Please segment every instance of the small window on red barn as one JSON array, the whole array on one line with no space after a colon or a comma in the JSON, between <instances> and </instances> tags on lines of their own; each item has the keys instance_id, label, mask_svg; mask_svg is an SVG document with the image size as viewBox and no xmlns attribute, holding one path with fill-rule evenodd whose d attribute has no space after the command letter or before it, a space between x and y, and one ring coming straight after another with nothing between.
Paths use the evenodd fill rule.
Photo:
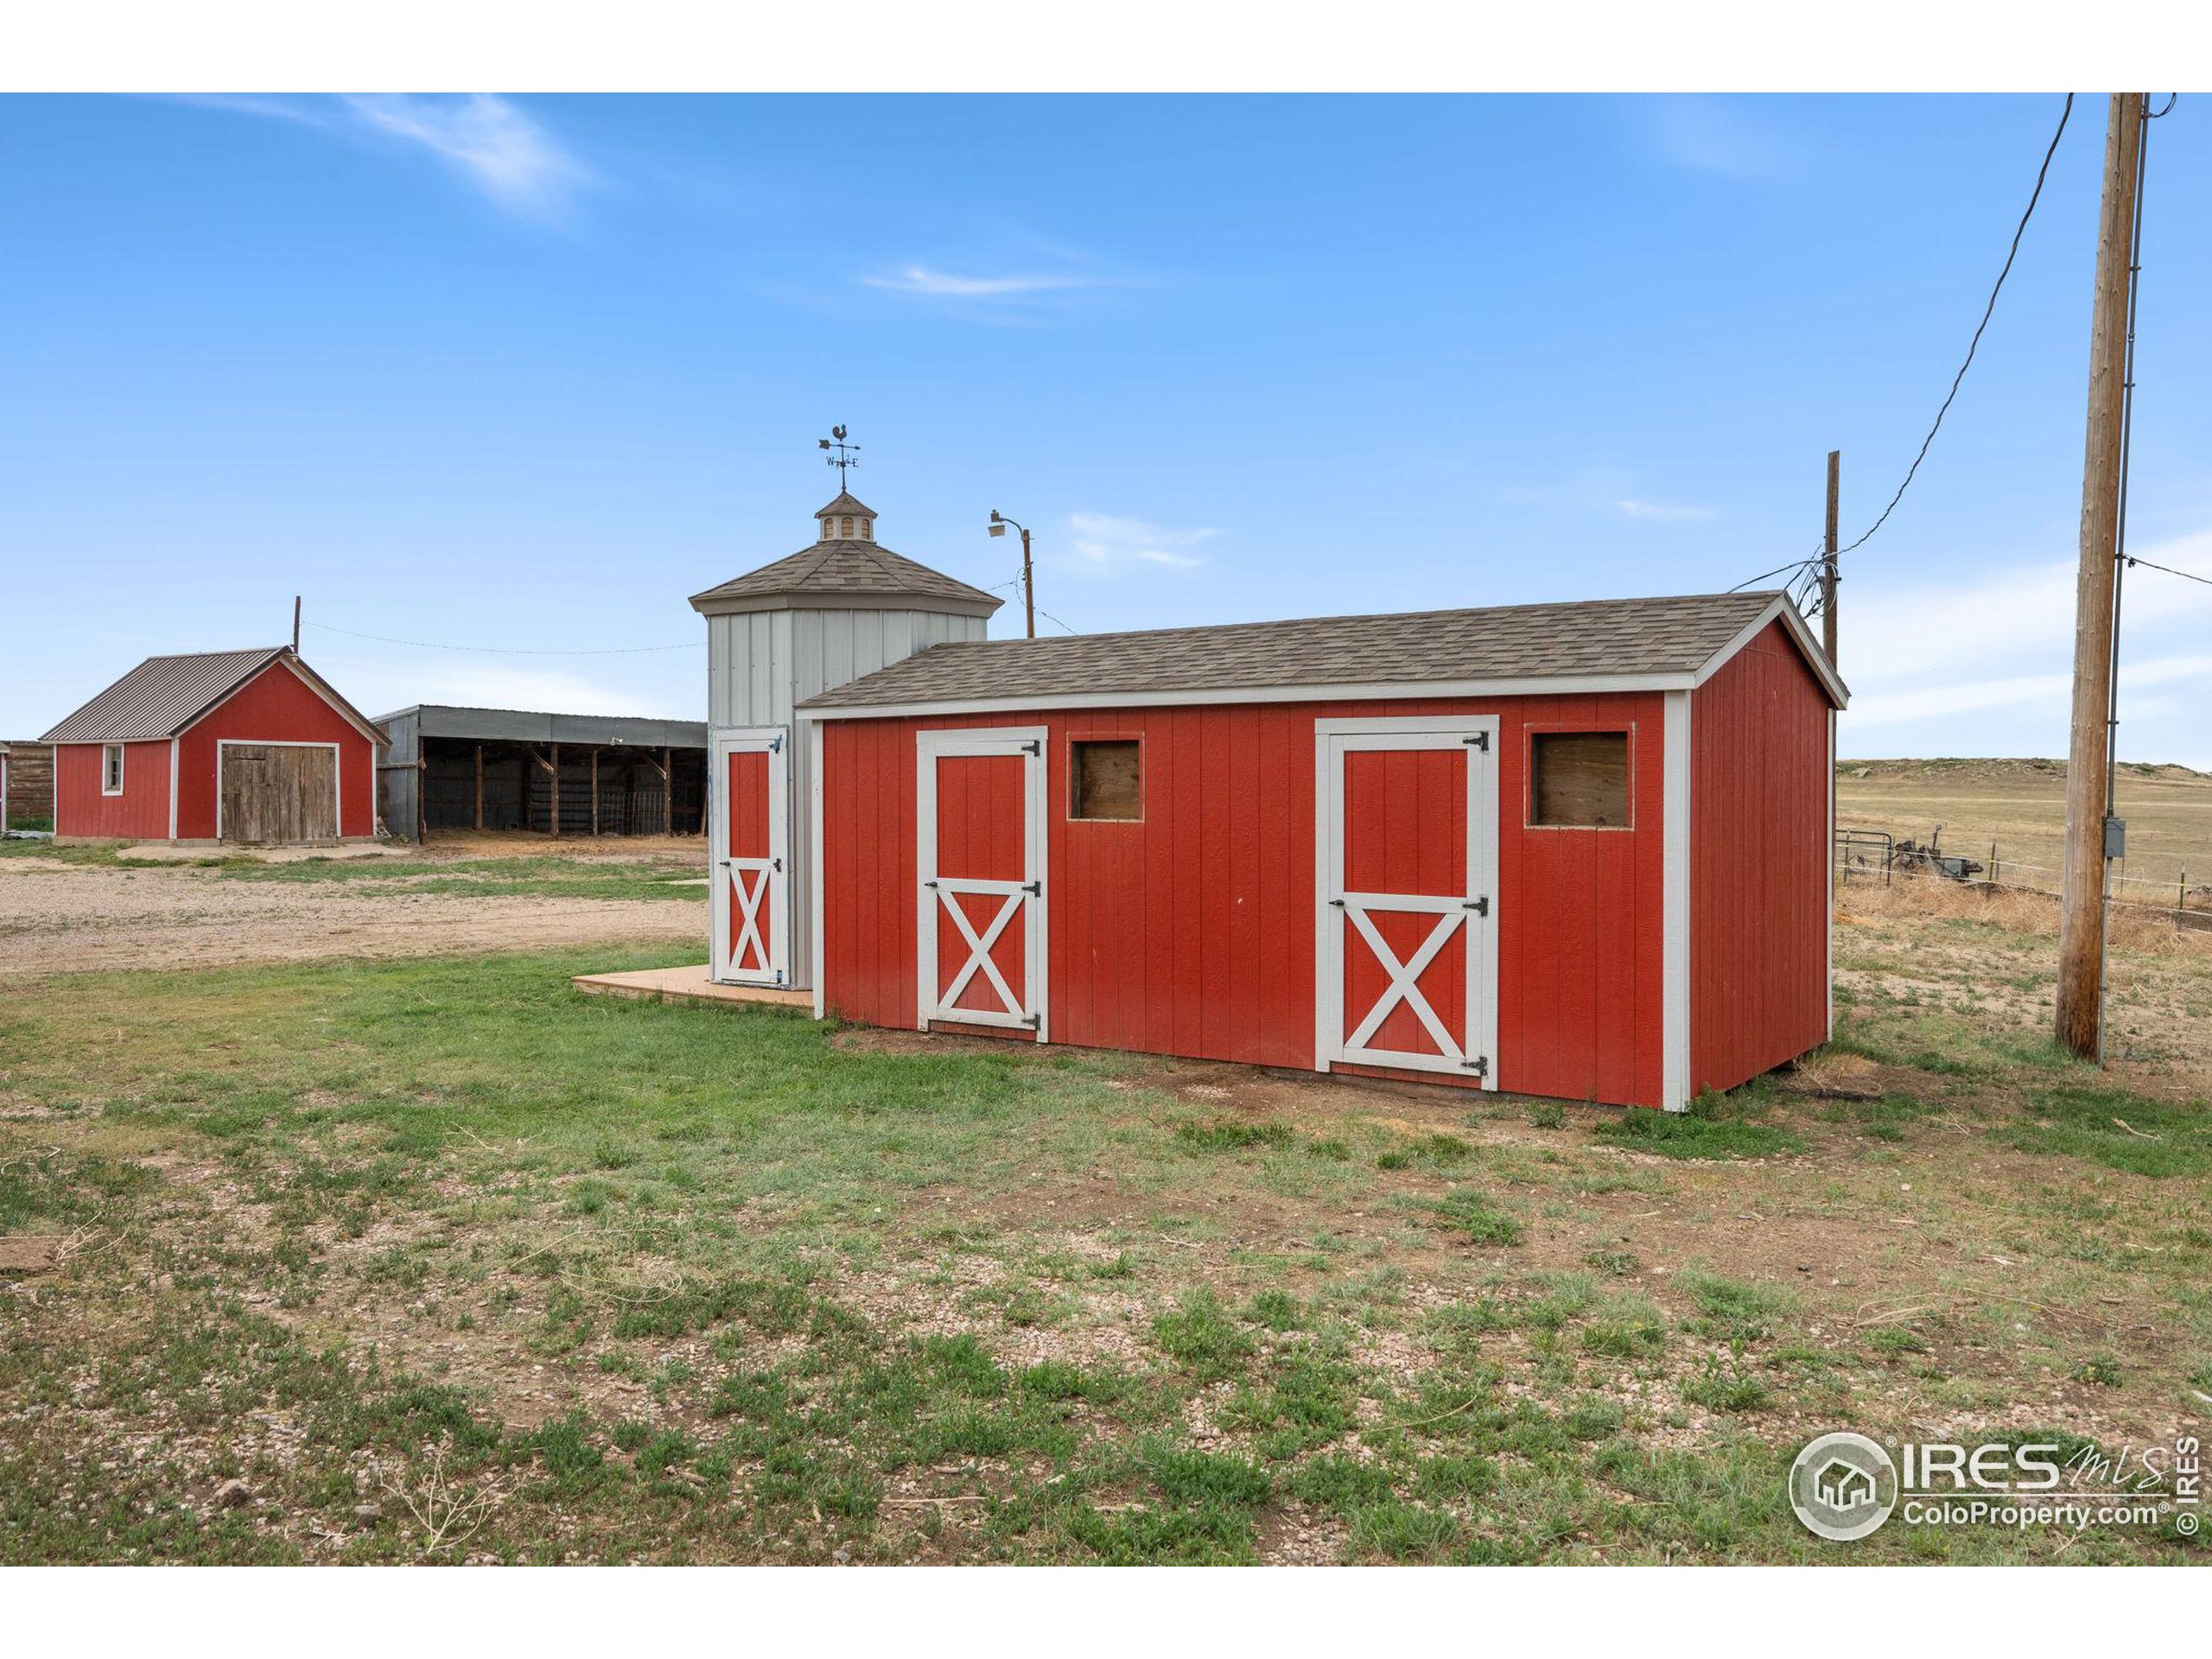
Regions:
<instances>
[{"instance_id":1,"label":"small window on red barn","mask_svg":"<svg viewBox=\"0 0 2212 1659\"><path fill-rule=\"evenodd\" d=\"M1529 798L1531 827L1630 828L1629 736L1625 731L1601 732L1541 732L1531 734Z\"/></svg>"},{"instance_id":2,"label":"small window on red barn","mask_svg":"<svg viewBox=\"0 0 2212 1659\"><path fill-rule=\"evenodd\" d=\"M118 743L103 745L102 794L110 796L121 795L124 791L124 747Z\"/></svg>"},{"instance_id":3,"label":"small window on red barn","mask_svg":"<svg viewBox=\"0 0 2212 1659\"><path fill-rule=\"evenodd\" d=\"M1141 819L1141 743L1133 740L1078 740L1070 742L1071 819L1092 821L1136 821Z\"/></svg>"}]
</instances>

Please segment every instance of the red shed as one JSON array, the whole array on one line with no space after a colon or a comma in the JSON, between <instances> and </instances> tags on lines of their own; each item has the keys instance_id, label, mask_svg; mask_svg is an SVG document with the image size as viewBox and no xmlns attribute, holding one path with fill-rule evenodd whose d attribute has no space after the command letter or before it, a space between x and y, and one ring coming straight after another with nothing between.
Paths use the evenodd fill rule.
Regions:
<instances>
[{"instance_id":1,"label":"red shed","mask_svg":"<svg viewBox=\"0 0 2212 1659\"><path fill-rule=\"evenodd\" d=\"M1297 620L1062 639L940 644L799 703L812 780L810 918L816 1011L855 1020L1322 1071L1344 1070L1579 1100L1682 1109L1700 1090L1731 1088L1825 1041L1830 1032L1829 861L1834 717L1847 693L1784 595L1752 593Z\"/></svg>"},{"instance_id":2,"label":"red shed","mask_svg":"<svg viewBox=\"0 0 2212 1659\"><path fill-rule=\"evenodd\" d=\"M375 831L375 766L383 735L289 648L155 657L146 660L55 726L42 740L54 746L54 832L58 837L255 842L312 842L372 836Z\"/></svg>"}]
</instances>

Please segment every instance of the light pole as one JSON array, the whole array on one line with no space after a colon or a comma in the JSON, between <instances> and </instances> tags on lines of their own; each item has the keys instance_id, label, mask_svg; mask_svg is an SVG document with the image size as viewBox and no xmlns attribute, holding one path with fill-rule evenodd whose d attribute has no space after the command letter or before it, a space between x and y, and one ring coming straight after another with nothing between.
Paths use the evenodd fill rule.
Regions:
<instances>
[{"instance_id":1,"label":"light pole","mask_svg":"<svg viewBox=\"0 0 2212 1659\"><path fill-rule=\"evenodd\" d=\"M1002 537L1008 524L1020 532L1023 551L1021 582L1025 602L1027 638L1035 639L1035 611L1033 595L1030 531L1027 528L993 510L989 518L987 532L994 538Z\"/></svg>"}]
</instances>

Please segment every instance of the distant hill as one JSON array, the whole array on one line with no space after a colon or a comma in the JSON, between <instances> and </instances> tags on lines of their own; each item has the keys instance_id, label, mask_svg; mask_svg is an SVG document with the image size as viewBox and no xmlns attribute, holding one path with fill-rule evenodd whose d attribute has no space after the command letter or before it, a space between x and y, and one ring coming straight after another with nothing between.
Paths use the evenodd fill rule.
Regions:
<instances>
[{"instance_id":1,"label":"distant hill","mask_svg":"<svg viewBox=\"0 0 2212 1659\"><path fill-rule=\"evenodd\" d=\"M1948 757L1927 759L1866 759L1838 760L1838 776L1889 779L1915 778L1968 779L1995 782L2011 779L2063 778L2067 763L2060 759ZM2212 784L2212 774L2175 764L2122 761L2119 768L2124 776Z\"/></svg>"}]
</instances>

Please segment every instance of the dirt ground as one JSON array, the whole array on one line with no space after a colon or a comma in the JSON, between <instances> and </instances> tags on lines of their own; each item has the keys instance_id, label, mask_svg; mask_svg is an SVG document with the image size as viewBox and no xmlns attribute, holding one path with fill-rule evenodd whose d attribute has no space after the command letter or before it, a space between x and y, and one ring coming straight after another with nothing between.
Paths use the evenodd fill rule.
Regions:
<instances>
[{"instance_id":1,"label":"dirt ground","mask_svg":"<svg viewBox=\"0 0 2212 1659\"><path fill-rule=\"evenodd\" d=\"M340 958L378 959L488 950L550 949L572 944L696 940L703 952L709 923L704 883L695 899L598 899L536 894L486 896L407 891L406 878L369 884L249 882L230 879L219 868L185 866L102 867L35 855L0 858L0 978L124 969L162 969ZM627 863L664 861L676 853L704 861L697 839L601 843L564 837L563 857ZM544 855L552 846L546 837L439 837L436 859Z\"/></svg>"}]
</instances>

